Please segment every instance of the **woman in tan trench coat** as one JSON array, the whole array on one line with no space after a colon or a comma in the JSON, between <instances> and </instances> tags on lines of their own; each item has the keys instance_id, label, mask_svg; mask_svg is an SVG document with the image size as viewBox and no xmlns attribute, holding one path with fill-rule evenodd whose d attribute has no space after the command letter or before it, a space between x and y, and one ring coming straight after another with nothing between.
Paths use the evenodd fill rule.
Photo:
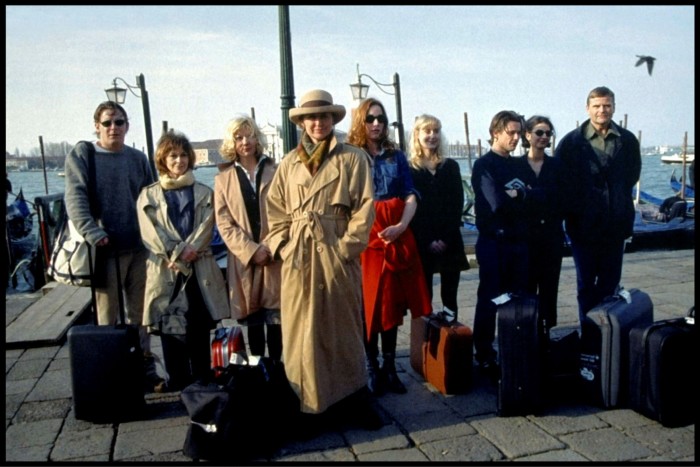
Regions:
<instances>
[{"instance_id":1,"label":"woman in tan trench coat","mask_svg":"<svg viewBox=\"0 0 700 467\"><path fill-rule=\"evenodd\" d=\"M345 107L334 104L330 93L314 89L301 97L299 107L290 110L290 120L303 129L300 144L283 158L272 182L267 199L267 208L270 231L266 240L273 254L283 259L281 298L283 345L283 357L288 378L300 400L302 413L320 413L344 399L348 399L347 412L366 428L380 428L381 420L370 407L366 392L367 377L364 354L360 255L367 245L370 230L375 217L369 156L360 149L338 142L333 134L333 126L345 116Z\"/></svg>"},{"instance_id":2,"label":"woman in tan trench coat","mask_svg":"<svg viewBox=\"0 0 700 467\"><path fill-rule=\"evenodd\" d=\"M215 202L217 227L228 249L227 264L227 277L232 318L247 327L248 344L252 355L264 356L267 342L268 357L281 360L282 344L279 302L281 261L273 261L270 249L260 240L266 235L268 228L264 204L276 167L275 161L263 154L264 137L253 119L246 115L230 120L220 150L221 155L231 163L215 176Z\"/></svg>"}]
</instances>

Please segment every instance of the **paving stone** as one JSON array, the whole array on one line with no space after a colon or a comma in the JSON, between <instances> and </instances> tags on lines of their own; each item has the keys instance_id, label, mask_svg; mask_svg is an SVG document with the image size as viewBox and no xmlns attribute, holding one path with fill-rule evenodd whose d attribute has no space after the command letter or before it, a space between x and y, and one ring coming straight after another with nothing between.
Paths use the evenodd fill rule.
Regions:
<instances>
[{"instance_id":1,"label":"paving stone","mask_svg":"<svg viewBox=\"0 0 700 467\"><path fill-rule=\"evenodd\" d=\"M42 376L42 375L51 362L51 359L45 358L39 358L35 359L18 361L6 375L6 380L14 380L37 379Z\"/></svg>"},{"instance_id":2,"label":"paving stone","mask_svg":"<svg viewBox=\"0 0 700 467\"><path fill-rule=\"evenodd\" d=\"M58 371L45 372L39 380L36 385L27 397L27 401L51 400L55 399L68 398L72 397L72 390L70 372L66 370Z\"/></svg>"},{"instance_id":3,"label":"paving stone","mask_svg":"<svg viewBox=\"0 0 700 467\"><path fill-rule=\"evenodd\" d=\"M567 443L570 447L592 461L601 462L624 462L635 461L652 456L654 452L625 434L613 428L606 428L598 430L591 430L562 436L562 440Z\"/></svg>"},{"instance_id":4,"label":"paving stone","mask_svg":"<svg viewBox=\"0 0 700 467\"><path fill-rule=\"evenodd\" d=\"M425 454L419 449L411 446L411 448L395 449L372 452L357 455L358 462L373 463L381 462L394 463L400 465L405 465L409 463L417 463L426 462L429 460Z\"/></svg>"},{"instance_id":5,"label":"paving stone","mask_svg":"<svg viewBox=\"0 0 700 467\"><path fill-rule=\"evenodd\" d=\"M43 347L29 348L24 351L20 357L18 361L23 361L37 359L53 359L57 353L61 346L47 346Z\"/></svg>"},{"instance_id":6,"label":"paving stone","mask_svg":"<svg viewBox=\"0 0 700 467\"><path fill-rule=\"evenodd\" d=\"M81 461L88 459L100 461L109 461L112 444L115 436L115 429L110 426L96 426L89 430L81 431L62 430L59 435L51 454L50 460L55 462L72 461Z\"/></svg>"},{"instance_id":7,"label":"paving stone","mask_svg":"<svg viewBox=\"0 0 700 467\"><path fill-rule=\"evenodd\" d=\"M47 444L42 446L18 447L11 448L6 446L5 453L5 462L41 463L45 463L48 458L53 445L51 444Z\"/></svg>"},{"instance_id":8,"label":"paving stone","mask_svg":"<svg viewBox=\"0 0 700 467\"><path fill-rule=\"evenodd\" d=\"M419 414L411 413L403 415L399 415L397 419L400 423L404 430L408 432L410 437L416 445L420 445L440 439L457 436L463 436L475 434L476 430L469 424L453 412L446 408L437 412L430 412Z\"/></svg>"},{"instance_id":9,"label":"paving stone","mask_svg":"<svg viewBox=\"0 0 700 467\"><path fill-rule=\"evenodd\" d=\"M488 439L509 458L515 458L532 455L554 449L562 449L566 447L562 442L524 417L494 417L486 419L476 420L471 423L477 431Z\"/></svg>"},{"instance_id":10,"label":"paving stone","mask_svg":"<svg viewBox=\"0 0 700 467\"><path fill-rule=\"evenodd\" d=\"M182 450L185 439L188 425L184 424L180 424L173 426L155 423L141 423L142 429L135 431L119 432L115 444L113 458L114 461L121 461L132 458L154 455Z\"/></svg>"},{"instance_id":11,"label":"paving stone","mask_svg":"<svg viewBox=\"0 0 700 467\"><path fill-rule=\"evenodd\" d=\"M62 424L64 419L50 419L24 423L14 423L9 426L6 431L6 448L23 448L37 446L51 445L55 440Z\"/></svg>"},{"instance_id":12,"label":"paving stone","mask_svg":"<svg viewBox=\"0 0 700 467\"><path fill-rule=\"evenodd\" d=\"M495 446L484 437L480 435L469 435L471 436L453 437L417 446L426 456L432 462L490 462L494 461L505 460L504 454Z\"/></svg>"},{"instance_id":13,"label":"paving stone","mask_svg":"<svg viewBox=\"0 0 700 467\"><path fill-rule=\"evenodd\" d=\"M407 448L412 444L406 436L393 424L389 424L376 431L360 430L349 430L344 432L344 436L354 453L358 455L373 452Z\"/></svg>"},{"instance_id":14,"label":"paving stone","mask_svg":"<svg viewBox=\"0 0 700 467\"><path fill-rule=\"evenodd\" d=\"M655 452L664 457L675 460L694 455L695 451L695 435L694 431L684 427L674 428L667 428L655 423L653 424L641 426L634 429L626 430L626 434L648 447Z\"/></svg>"},{"instance_id":15,"label":"paving stone","mask_svg":"<svg viewBox=\"0 0 700 467\"><path fill-rule=\"evenodd\" d=\"M30 402L24 403L17 412L14 421L17 423L24 423L50 419L59 419L63 420L71 409L71 399L60 399L58 400Z\"/></svg>"}]
</instances>

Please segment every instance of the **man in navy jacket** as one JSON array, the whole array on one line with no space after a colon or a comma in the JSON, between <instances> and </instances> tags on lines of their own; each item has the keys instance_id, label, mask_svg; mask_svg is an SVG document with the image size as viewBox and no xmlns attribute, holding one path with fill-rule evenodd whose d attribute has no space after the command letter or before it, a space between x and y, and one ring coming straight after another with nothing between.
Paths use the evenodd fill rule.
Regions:
<instances>
[{"instance_id":1,"label":"man in navy jacket","mask_svg":"<svg viewBox=\"0 0 700 467\"><path fill-rule=\"evenodd\" d=\"M614 123L615 94L606 87L595 87L588 95L586 109L590 119L564 137L556 148L555 157L562 160L565 216L565 227L571 241L572 252L577 272L577 288L580 320L604 298L613 294L620 283L625 240L632 235L635 213L632 191L641 174L641 158L639 142L631 132Z\"/></svg>"}]
</instances>

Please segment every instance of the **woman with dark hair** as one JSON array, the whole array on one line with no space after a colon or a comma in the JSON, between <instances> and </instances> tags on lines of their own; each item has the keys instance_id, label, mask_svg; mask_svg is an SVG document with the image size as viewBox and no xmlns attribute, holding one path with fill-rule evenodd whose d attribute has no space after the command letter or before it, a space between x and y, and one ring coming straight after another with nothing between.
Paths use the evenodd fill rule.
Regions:
<instances>
[{"instance_id":1,"label":"woman with dark hair","mask_svg":"<svg viewBox=\"0 0 700 467\"><path fill-rule=\"evenodd\" d=\"M539 296L539 316L547 330L557 324L557 299L564 244L563 217L560 203L562 199L561 188L562 175L560 161L546 154L545 149L551 146L550 142L555 129L547 117L535 115L525 122L521 146L528 149L527 157L514 158L518 167L519 178L525 183L527 195L523 203L525 218L527 225L528 262L527 291Z\"/></svg>"},{"instance_id":2,"label":"woman with dark hair","mask_svg":"<svg viewBox=\"0 0 700 467\"><path fill-rule=\"evenodd\" d=\"M170 377L167 384L167 390L180 390L198 379L206 378L211 367L210 348L210 330L216 326L216 322L229 316L229 310L225 282L211 250L214 221L213 189L195 180L193 172L195 153L187 137L171 130L164 134L158 142L155 158L159 181L143 189L137 201L137 210L140 232L149 254L146 266L146 283L144 323L152 333L160 334L166 370Z\"/></svg>"}]
</instances>

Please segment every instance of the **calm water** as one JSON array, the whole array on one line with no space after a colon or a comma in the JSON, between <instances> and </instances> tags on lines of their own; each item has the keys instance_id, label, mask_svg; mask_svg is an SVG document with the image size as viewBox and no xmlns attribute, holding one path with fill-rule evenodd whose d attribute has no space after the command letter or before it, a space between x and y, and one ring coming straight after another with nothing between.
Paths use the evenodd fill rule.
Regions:
<instances>
[{"instance_id":1,"label":"calm water","mask_svg":"<svg viewBox=\"0 0 700 467\"><path fill-rule=\"evenodd\" d=\"M672 172L675 168L677 179L681 174L682 166L678 164L665 164L660 161L660 155L642 156L641 189L659 198L666 198L675 194L668 183ZM9 176L15 194L22 188L26 199L33 202L35 197L47 194L43 172L9 172ZM65 191L65 179L59 176L57 172L46 172L46 179L49 194L61 193ZM219 170L215 167L203 167L195 170L195 175L197 179L213 188L215 175ZM463 175L469 174L467 159L458 159ZM9 201L14 200L11 195Z\"/></svg>"}]
</instances>

